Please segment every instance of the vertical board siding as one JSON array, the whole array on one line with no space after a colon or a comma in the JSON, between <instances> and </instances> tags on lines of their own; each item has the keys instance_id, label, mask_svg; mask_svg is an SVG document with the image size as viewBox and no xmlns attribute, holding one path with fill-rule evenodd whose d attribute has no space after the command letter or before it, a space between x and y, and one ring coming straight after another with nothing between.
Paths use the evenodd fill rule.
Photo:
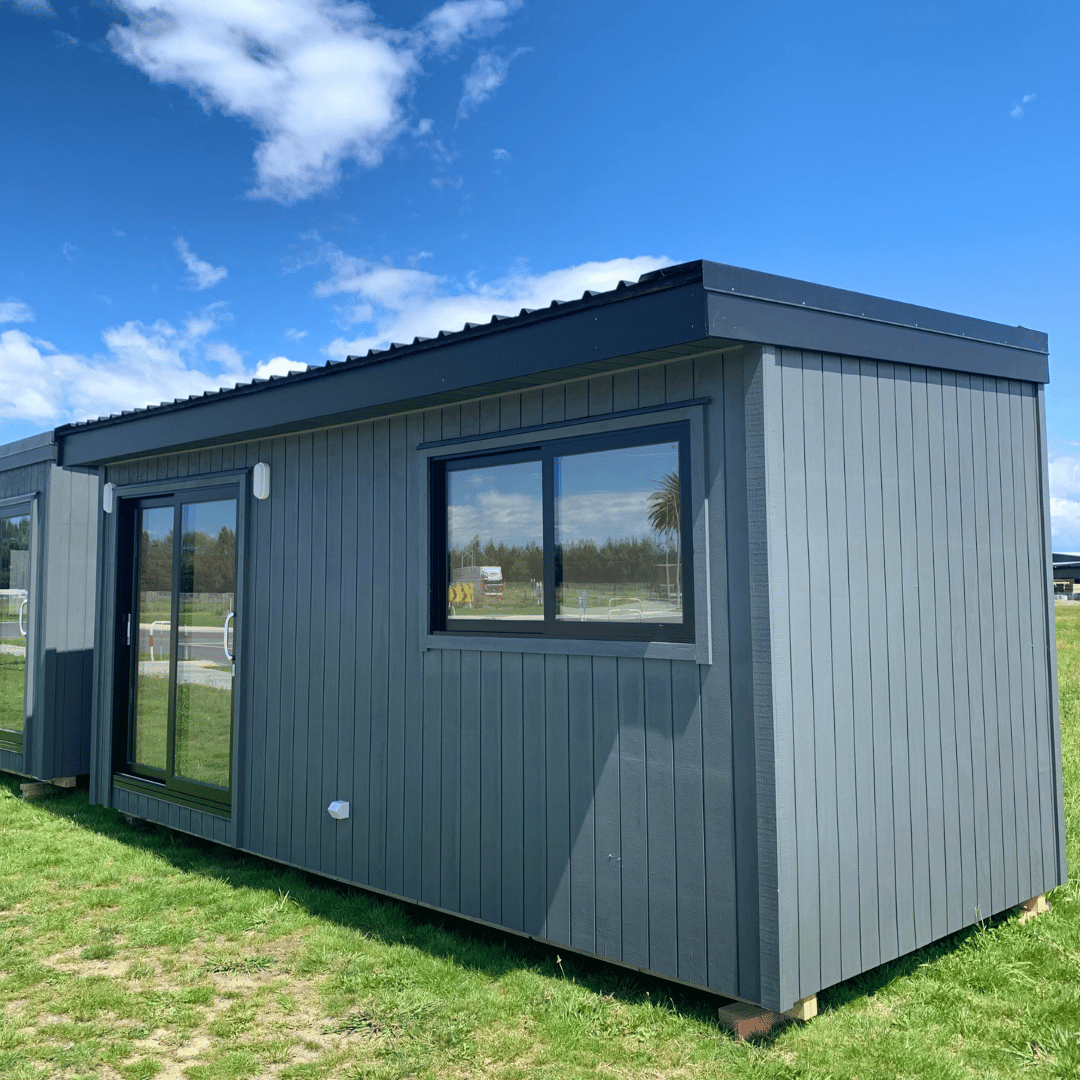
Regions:
<instances>
[{"instance_id":1,"label":"vertical board siding","mask_svg":"<svg viewBox=\"0 0 1080 1080\"><path fill-rule=\"evenodd\" d=\"M731 667L751 661L747 488L759 465L746 446L747 371L760 364L760 352L734 350L330 429L144 461L116 469L114 479L149 480L271 463L272 498L249 505L246 558L248 608L243 621L244 703L237 750L242 769L234 824L167 804L105 786L106 796L130 811L274 858L750 999L777 975L765 972L758 937L757 814L755 749L762 689L745 669L733 685ZM710 506L709 549L714 663L491 651L423 650L417 594L427 587L421 548L427 527L427 478L418 443L690 400L707 397L704 479ZM331 798L350 800L350 819L334 822L325 811ZM738 827L744 856L736 858L735 790L743 802ZM771 756L759 748L760 767L771 769Z\"/></svg>"},{"instance_id":2,"label":"vertical board siding","mask_svg":"<svg viewBox=\"0 0 1080 1080\"><path fill-rule=\"evenodd\" d=\"M780 847L781 902L798 910L797 964L782 964L783 998L798 998L1060 884L1057 771L1052 743L1052 619L1046 587L1045 495L1037 389L1024 383L780 349L768 409L773 411L769 545L771 592L778 795L788 768L794 777L794 847Z\"/></svg>"}]
</instances>

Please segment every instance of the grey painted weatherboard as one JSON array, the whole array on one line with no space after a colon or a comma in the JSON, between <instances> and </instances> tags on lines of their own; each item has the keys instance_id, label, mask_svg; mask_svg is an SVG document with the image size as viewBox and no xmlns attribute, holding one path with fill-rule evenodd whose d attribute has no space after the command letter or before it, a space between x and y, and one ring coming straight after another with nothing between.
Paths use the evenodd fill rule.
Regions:
<instances>
[{"instance_id":1,"label":"grey painted weatherboard","mask_svg":"<svg viewBox=\"0 0 1080 1080\"><path fill-rule=\"evenodd\" d=\"M89 771L92 663L96 576L98 479L94 473L61 470L51 463L55 455L50 434L4 446L0 459L0 501L29 495L31 510L31 583L27 621L27 714L21 754L5 750L0 766L41 779L85 774Z\"/></svg>"},{"instance_id":2,"label":"grey painted weatherboard","mask_svg":"<svg viewBox=\"0 0 1080 1080\"><path fill-rule=\"evenodd\" d=\"M1053 672L1018 648L1027 633L1044 661L1054 649L1045 581L1045 464L1039 453L1039 396L1031 384L791 349L742 348L475 401L210 451L191 451L107 467L115 484L198 482L210 470L271 463L271 499L250 503L245 542L250 603L239 619L245 708L238 731L239 772L229 841L270 857L777 1008L943 934L1008 905L1062 881L1060 773L1054 759ZM701 493L711 508L696 602L711 613L712 664L684 657L592 654L574 642L563 653L462 635L432 644L414 597L427 589L425 443L496 431L511 441L522 426L702 399ZM94 795L170 823L174 814L112 784L108 735L96 744ZM103 596L112 590L114 525L107 520ZM217 835L223 828L187 810L178 827ZM351 818L335 823L325 814L331 797L350 800ZM109 716L107 662L98 669L100 715Z\"/></svg>"},{"instance_id":3,"label":"grey painted weatherboard","mask_svg":"<svg viewBox=\"0 0 1080 1080\"><path fill-rule=\"evenodd\" d=\"M251 503L246 541L252 621L238 627L249 672L238 672L252 704L238 731L245 762L232 819L246 849L657 972L746 997L760 996L756 941L748 943L740 972L730 884L735 878L729 649L742 650L741 637L713 628L725 662L702 667L691 661L448 648L421 650L414 596L423 559L402 556L426 514L417 443L496 421L491 407L467 411L464 406L344 427L339 435L297 435L234 449L230 461L270 461L272 498ZM584 406L595 416L658 398L723 400L729 382L742 409L745 363L736 356L660 366L644 380L607 377L570 384L561 393L500 402L499 417L527 423L535 412L553 422ZM721 624L727 623L726 568L714 566L734 546L746 566L745 529L726 536L724 492L746 486L745 469L727 465L722 436L702 470L714 507L712 609ZM108 467L108 479L120 485L199 474L205 459L196 451ZM169 822L156 801L110 784L111 743L98 746L95 797L134 813ZM342 770L326 755L327 740L338 746L343 728L353 737L351 768ZM757 895L752 858L742 920L752 928ZM331 797L350 800L351 818L333 823L325 811ZM350 668L352 692L325 676L328 662ZM752 841L756 822L752 792L740 826ZM209 829L194 811L188 829L206 836ZM753 745L753 719L747 718L738 738ZM338 444L353 454L352 466L337 465ZM337 522L347 505L353 526ZM339 852L351 852L344 875ZM342 557L330 553L337 535Z\"/></svg>"},{"instance_id":4,"label":"grey painted weatherboard","mask_svg":"<svg viewBox=\"0 0 1080 1080\"><path fill-rule=\"evenodd\" d=\"M777 797L793 790L793 805L778 847L781 912L798 908L797 960L782 953L780 1001L791 1001L1062 883L1059 771L1051 743L1056 727L1047 661L1054 647L1046 585L1045 500L1037 389L1029 383L945 373L782 348L772 361L768 463L769 556Z\"/></svg>"}]
</instances>

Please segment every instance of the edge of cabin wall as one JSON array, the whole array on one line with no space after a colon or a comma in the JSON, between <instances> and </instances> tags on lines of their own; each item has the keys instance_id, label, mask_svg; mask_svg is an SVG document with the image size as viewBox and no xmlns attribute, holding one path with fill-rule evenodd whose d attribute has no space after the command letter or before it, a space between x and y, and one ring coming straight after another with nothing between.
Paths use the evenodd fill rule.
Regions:
<instances>
[{"instance_id":1,"label":"edge of cabin wall","mask_svg":"<svg viewBox=\"0 0 1080 1080\"><path fill-rule=\"evenodd\" d=\"M90 754L97 539L96 501L99 486L95 472L63 469L52 464L48 484L49 524L45 537L42 607L44 614L42 651L45 706L43 712L40 776L45 777L83 775L90 771Z\"/></svg>"},{"instance_id":2,"label":"edge of cabin wall","mask_svg":"<svg viewBox=\"0 0 1080 1080\"><path fill-rule=\"evenodd\" d=\"M1067 865L1063 789L1063 770L1060 727L1060 713L1054 601L1053 566L1049 484L1048 452L1045 411L1045 388L1040 384L1037 389L1037 430L1040 447L1039 468L1039 482L1044 556L1046 569L1046 584L1044 600L1047 635L1047 655L1049 676L1050 718L1051 722L1050 739L1053 792L1057 885L1067 881Z\"/></svg>"},{"instance_id":3,"label":"edge of cabin wall","mask_svg":"<svg viewBox=\"0 0 1080 1080\"><path fill-rule=\"evenodd\" d=\"M765 369L771 630L778 834L781 1006L929 943L1065 881L1053 622L1049 576L1049 523L1042 390L1034 384L780 348Z\"/></svg>"},{"instance_id":4,"label":"edge of cabin wall","mask_svg":"<svg viewBox=\"0 0 1080 1080\"><path fill-rule=\"evenodd\" d=\"M96 610L94 626L93 679L89 797L91 803L112 807L112 760L113 628L116 616L117 540L116 515L103 513L102 492L110 470L103 468L99 472L96 505L99 542L96 594L99 599Z\"/></svg>"}]
</instances>

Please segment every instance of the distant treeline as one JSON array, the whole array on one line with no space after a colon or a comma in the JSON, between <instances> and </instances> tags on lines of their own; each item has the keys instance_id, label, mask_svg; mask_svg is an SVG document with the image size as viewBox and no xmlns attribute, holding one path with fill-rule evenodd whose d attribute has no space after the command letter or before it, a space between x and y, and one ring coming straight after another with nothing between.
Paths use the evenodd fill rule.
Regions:
<instances>
[{"instance_id":1,"label":"distant treeline","mask_svg":"<svg viewBox=\"0 0 1080 1080\"><path fill-rule=\"evenodd\" d=\"M609 538L601 544L589 539L556 546L556 558L562 565L560 579L569 582L593 582L658 584L665 581L663 562L676 562L674 547L668 548L648 537L614 540ZM543 553L539 545L511 546L490 542L483 547L475 537L471 546L452 550L450 564L453 569L469 564L480 566L501 566L505 582L528 582L543 579Z\"/></svg>"},{"instance_id":2,"label":"distant treeline","mask_svg":"<svg viewBox=\"0 0 1080 1080\"><path fill-rule=\"evenodd\" d=\"M200 532L190 532L183 535L181 546L181 573L180 592L185 593L232 593L235 589L236 543L234 531L223 526L216 538ZM151 539L145 530L141 535L139 591L170 592L172 579L173 537L171 530L163 539Z\"/></svg>"}]
</instances>

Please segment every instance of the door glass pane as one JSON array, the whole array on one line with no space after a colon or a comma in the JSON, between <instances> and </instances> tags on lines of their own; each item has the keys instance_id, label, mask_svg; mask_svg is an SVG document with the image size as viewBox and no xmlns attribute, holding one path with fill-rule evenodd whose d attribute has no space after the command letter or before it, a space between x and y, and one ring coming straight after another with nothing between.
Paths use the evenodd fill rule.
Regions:
<instances>
[{"instance_id":1,"label":"door glass pane","mask_svg":"<svg viewBox=\"0 0 1080 1080\"><path fill-rule=\"evenodd\" d=\"M30 515L0 517L0 729L21 733L24 727L30 568Z\"/></svg>"},{"instance_id":2,"label":"door glass pane","mask_svg":"<svg viewBox=\"0 0 1080 1080\"><path fill-rule=\"evenodd\" d=\"M166 767L167 735L169 698L169 658L170 628L172 623L174 507L168 506L138 510L138 681L135 698L132 749L133 760L140 765L164 771Z\"/></svg>"},{"instance_id":3,"label":"door glass pane","mask_svg":"<svg viewBox=\"0 0 1080 1080\"><path fill-rule=\"evenodd\" d=\"M560 620L620 622L682 623L681 543L679 449L676 441L555 457L556 618Z\"/></svg>"},{"instance_id":4,"label":"door glass pane","mask_svg":"<svg viewBox=\"0 0 1080 1080\"><path fill-rule=\"evenodd\" d=\"M539 460L451 471L447 472L448 624L480 619L543 619L542 488L542 467Z\"/></svg>"},{"instance_id":5,"label":"door glass pane","mask_svg":"<svg viewBox=\"0 0 1080 1080\"><path fill-rule=\"evenodd\" d=\"M230 783L230 746L232 709L233 665L225 650L232 651L231 617L235 610L237 500L233 499L182 505L181 561L174 775L227 790ZM230 624L229 642L224 639L227 620Z\"/></svg>"}]
</instances>

